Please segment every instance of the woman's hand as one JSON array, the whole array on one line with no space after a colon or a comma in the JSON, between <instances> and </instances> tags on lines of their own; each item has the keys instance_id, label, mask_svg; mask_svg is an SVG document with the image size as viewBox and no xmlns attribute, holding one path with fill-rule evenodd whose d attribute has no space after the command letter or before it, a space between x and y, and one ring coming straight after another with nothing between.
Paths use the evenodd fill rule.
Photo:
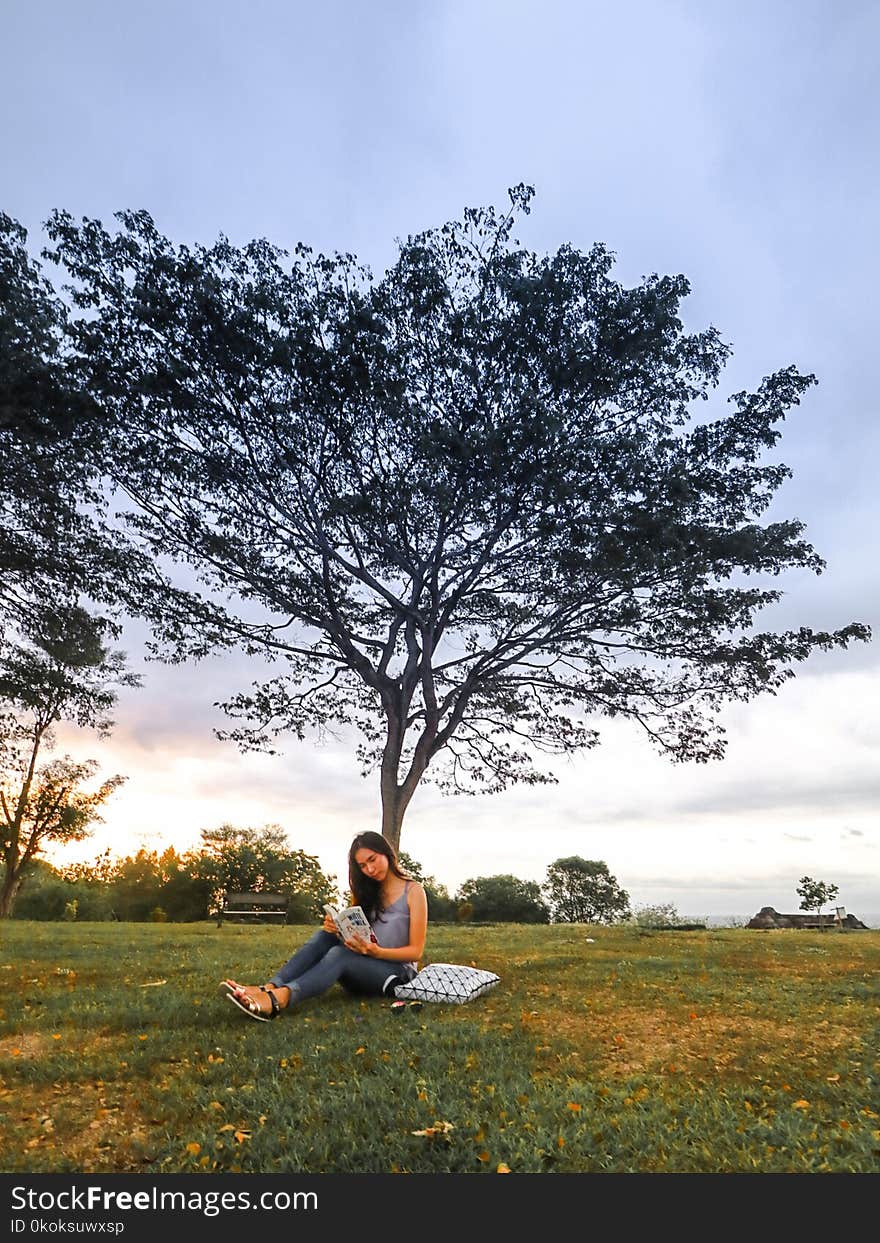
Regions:
<instances>
[{"instance_id":1,"label":"woman's hand","mask_svg":"<svg viewBox=\"0 0 880 1243\"><path fill-rule=\"evenodd\" d=\"M326 912L324 916L323 927L324 931L338 936L338 932L336 925L331 916Z\"/></svg>"},{"instance_id":2,"label":"woman's hand","mask_svg":"<svg viewBox=\"0 0 880 1243\"><path fill-rule=\"evenodd\" d=\"M375 942L369 941L362 938L352 938L344 942L346 947L356 953L363 955L375 957L379 957L378 950L381 948Z\"/></svg>"}]
</instances>

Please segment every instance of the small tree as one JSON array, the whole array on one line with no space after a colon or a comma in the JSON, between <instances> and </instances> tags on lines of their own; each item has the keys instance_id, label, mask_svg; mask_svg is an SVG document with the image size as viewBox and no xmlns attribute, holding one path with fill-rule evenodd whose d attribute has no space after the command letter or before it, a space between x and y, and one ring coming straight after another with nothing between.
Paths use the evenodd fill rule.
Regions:
<instances>
[{"instance_id":1,"label":"small tree","mask_svg":"<svg viewBox=\"0 0 880 1243\"><path fill-rule=\"evenodd\" d=\"M460 888L456 896L456 902L472 907L471 917L474 921L485 922L549 923L549 910L541 895L541 890L537 882L525 881L509 874L467 879Z\"/></svg>"},{"instance_id":2,"label":"small tree","mask_svg":"<svg viewBox=\"0 0 880 1243\"><path fill-rule=\"evenodd\" d=\"M554 922L609 923L630 917L629 896L619 885L604 862L587 860L577 856L558 859L548 867L543 892L549 904Z\"/></svg>"},{"instance_id":3,"label":"small tree","mask_svg":"<svg viewBox=\"0 0 880 1243\"><path fill-rule=\"evenodd\" d=\"M822 906L830 903L835 899L839 892L838 886L815 880L805 875L800 881L796 891L801 898L800 909L807 911L814 911L820 923Z\"/></svg>"},{"instance_id":4,"label":"small tree","mask_svg":"<svg viewBox=\"0 0 880 1243\"><path fill-rule=\"evenodd\" d=\"M5 869L0 896L0 918L9 917L31 861L50 842L80 841L101 818L98 810L125 778L116 774L91 791L84 788L98 770L96 761L76 762L67 756L39 765L41 752L54 746L53 727L61 719L95 729L102 738L108 735L113 723L106 714L116 700L116 687L138 685L140 677L125 670L123 653L109 650L103 641L109 623L90 615L77 604L34 610L27 633L14 642L7 639L0 647L0 851Z\"/></svg>"}]
</instances>

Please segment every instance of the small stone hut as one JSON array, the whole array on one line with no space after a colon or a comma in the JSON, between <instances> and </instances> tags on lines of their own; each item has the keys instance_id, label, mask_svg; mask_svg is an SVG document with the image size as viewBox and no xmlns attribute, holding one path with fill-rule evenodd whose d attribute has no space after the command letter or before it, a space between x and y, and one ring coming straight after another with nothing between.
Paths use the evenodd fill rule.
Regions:
<instances>
[{"instance_id":1,"label":"small stone hut","mask_svg":"<svg viewBox=\"0 0 880 1243\"><path fill-rule=\"evenodd\" d=\"M841 928L853 930L860 929L867 930L867 926L851 914L847 914L841 921L836 914L818 915L806 913L786 914L780 913L771 907L763 907L748 923L746 927L752 929L830 928L834 929Z\"/></svg>"}]
</instances>

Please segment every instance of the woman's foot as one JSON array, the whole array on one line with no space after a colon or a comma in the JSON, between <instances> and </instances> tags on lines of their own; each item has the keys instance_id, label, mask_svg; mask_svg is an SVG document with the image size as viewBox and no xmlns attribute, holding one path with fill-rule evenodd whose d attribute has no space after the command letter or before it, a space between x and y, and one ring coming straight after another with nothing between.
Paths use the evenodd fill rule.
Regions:
<instances>
[{"instance_id":1,"label":"woman's foot","mask_svg":"<svg viewBox=\"0 0 880 1243\"><path fill-rule=\"evenodd\" d=\"M268 985L264 986L250 986L242 985L231 979L222 981L222 986L226 988L231 1001L253 1017L267 1021L276 1017L289 1004L290 990L284 986Z\"/></svg>"},{"instance_id":2,"label":"woman's foot","mask_svg":"<svg viewBox=\"0 0 880 1243\"><path fill-rule=\"evenodd\" d=\"M221 982L221 987L225 988L229 993L237 997L241 1000L253 1000L257 999L257 995L263 992L266 987L275 987L271 985L263 986L250 986L241 984L231 979L226 979Z\"/></svg>"}]
</instances>

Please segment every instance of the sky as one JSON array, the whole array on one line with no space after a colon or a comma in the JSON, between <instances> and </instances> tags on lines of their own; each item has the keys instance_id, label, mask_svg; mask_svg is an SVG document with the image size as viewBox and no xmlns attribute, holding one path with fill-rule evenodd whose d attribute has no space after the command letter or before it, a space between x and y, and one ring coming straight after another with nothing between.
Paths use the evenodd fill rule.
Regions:
<instances>
[{"instance_id":1,"label":"sky","mask_svg":"<svg viewBox=\"0 0 880 1243\"><path fill-rule=\"evenodd\" d=\"M649 273L685 273L693 289L683 308L689 331L714 324L733 349L718 401L791 363L819 380L789 417L773 459L793 468L766 518L797 517L828 566L823 574L792 572L781 582L785 595L761 626L837 629L855 620L877 627L880 581L876 544L880 434L875 387L880 189L876 63L880 9L873 3L796 0L728 5L711 1L448 0L210 3L33 0L4 6L3 141L0 208L26 225L34 254L45 242L41 226L54 207L110 223L113 211L145 207L175 243L265 237L279 245L354 252L380 274L396 257L396 239L458 217L465 206L505 205L507 188L524 180L537 189L531 215L516 231L522 243L542 253L602 241L616 253L615 279L633 284ZM672 766L626 723L603 724L600 748L555 764L558 784L466 800L422 786L408 812L400 845L453 892L466 878L505 873L540 882L553 859L574 854L605 861L636 906L671 902L683 915L748 918L763 906L798 910L797 881L805 874L837 884L846 909L880 927L880 646L877 642L811 658L778 694L723 711L729 750L720 764ZM248 686L256 674L243 656L181 667L144 662L143 627L132 621L122 643L145 683L120 697L113 736L106 741L63 728L58 748L128 777L90 841L53 857L56 861L198 842L201 828L275 823L340 879L352 834L379 825L377 781L359 777L352 738L286 744L282 756L243 756L211 732L224 724L215 703Z\"/></svg>"}]
</instances>

